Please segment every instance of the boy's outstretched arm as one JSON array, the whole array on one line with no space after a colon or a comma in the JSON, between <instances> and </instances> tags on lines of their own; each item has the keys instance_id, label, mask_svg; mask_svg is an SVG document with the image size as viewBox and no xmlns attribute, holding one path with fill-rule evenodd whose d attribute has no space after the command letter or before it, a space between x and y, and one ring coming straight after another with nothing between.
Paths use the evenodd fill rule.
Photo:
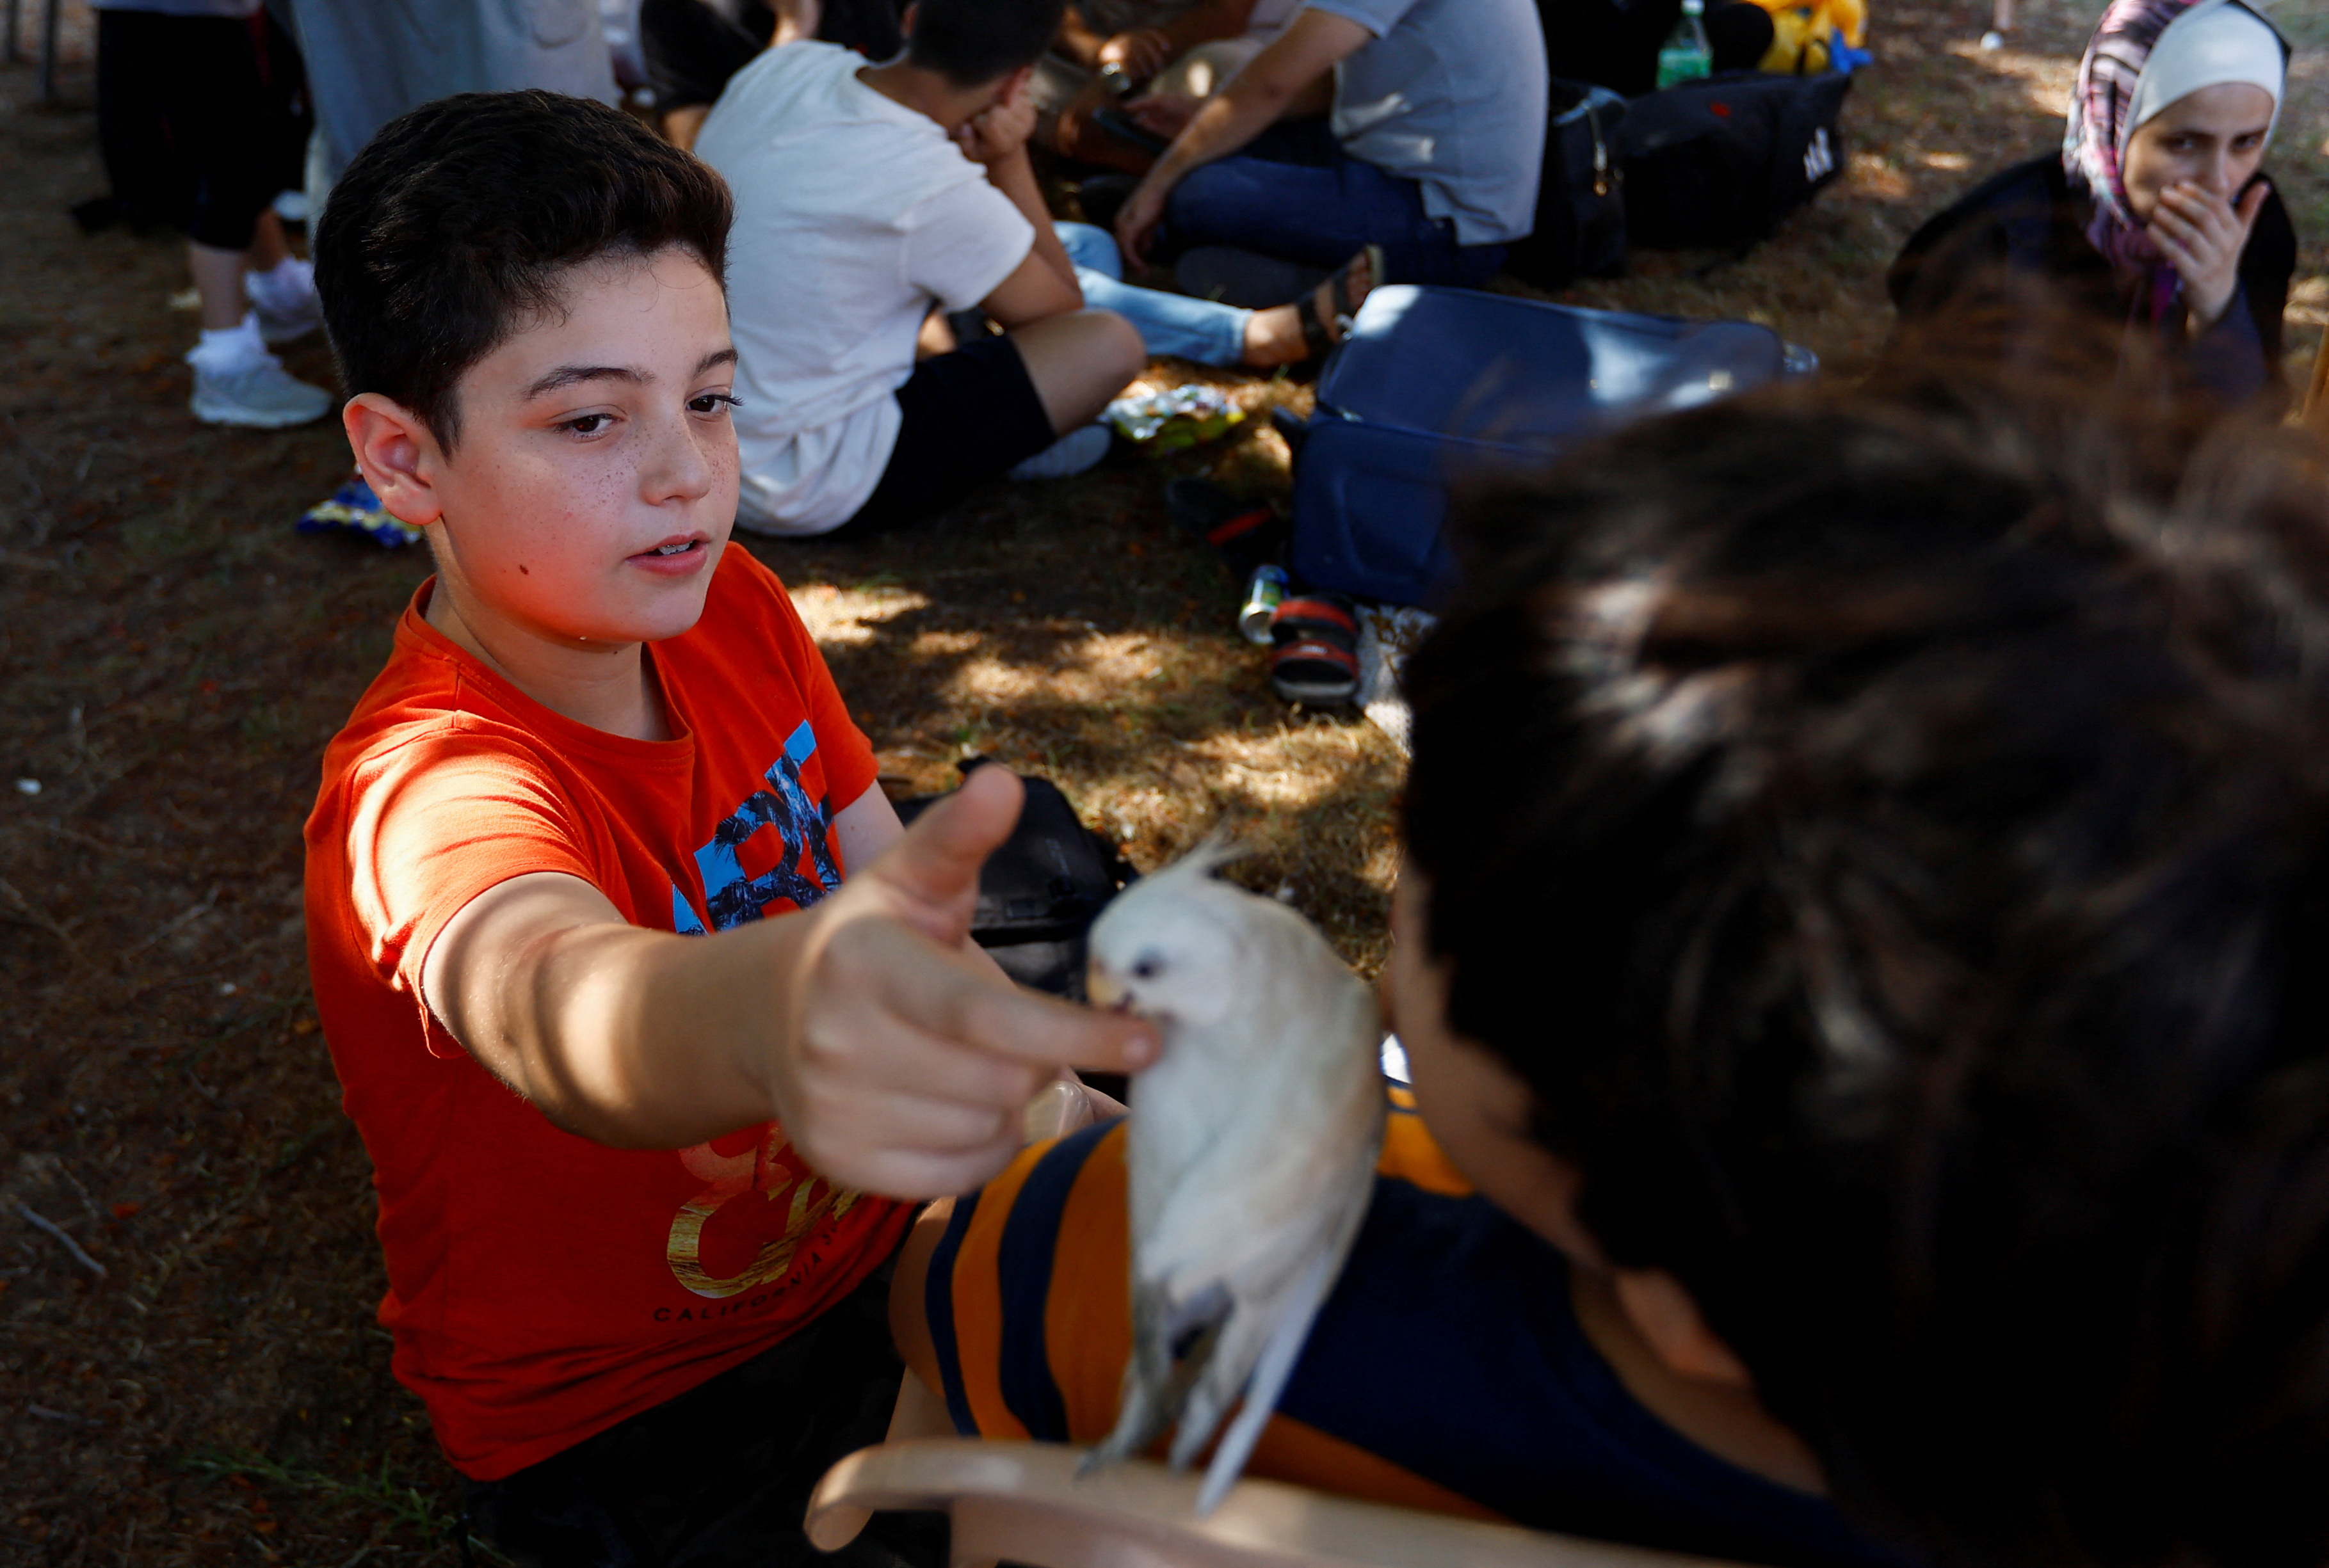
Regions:
<instances>
[{"instance_id":1,"label":"boy's outstretched arm","mask_svg":"<svg viewBox=\"0 0 2329 1568\"><path fill-rule=\"evenodd\" d=\"M924 1197L968 1190L1001 1169L1021 1144L1020 1108L1065 1066L1121 1071L1146 1066L1156 1047L1147 1025L1015 989L966 942L981 863L1015 823L1023 786L1003 768L984 768L922 816L891 848L815 908L700 938L632 927L599 890L576 877L545 872L516 878L478 896L448 922L423 962L423 995L438 1019L480 1062L562 1128L614 1146L684 1147L774 1117L806 1159L834 1181L894 1197Z\"/></svg>"}]
</instances>

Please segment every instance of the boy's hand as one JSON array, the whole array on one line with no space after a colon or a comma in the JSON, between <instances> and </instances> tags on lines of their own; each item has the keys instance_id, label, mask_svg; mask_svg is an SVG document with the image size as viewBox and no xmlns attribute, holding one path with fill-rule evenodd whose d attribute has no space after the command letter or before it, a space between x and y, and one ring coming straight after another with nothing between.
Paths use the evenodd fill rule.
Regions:
<instances>
[{"instance_id":1,"label":"boy's hand","mask_svg":"<svg viewBox=\"0 0 2329 1568\"><path fill-rule=\"evenodd\" d=\"M966 1192L1001 1169L1021 1146L1023 1109L1066 1066L1134 1071L1154 1058L1157 1042L1150 1027L1132 1018L1081 1008L1014 988L966 949L981 864L1015 824L1023 786L1002 767L977 770L957 793L927 811L895 846L809 914L816 927L778 989L790 1018L768 1089L791 1142L823 1173L840 1183L902 1198Z\"/></svg>"},{"instance_id":2,"label":"boy's hand","mask_svg":"<svg viewBox=\"0 0 2329 1568\"><path fill-rule=\"evenodd\" d=\"M1036 110L1023 80L1015 82L1006 97L955 129L953 136L966 157L976 163L989 165L1021 151L1032 134L1036 123Z\"/></svg>"},{"instance_id":3,"label":"boy's hand","mask_svg":"<svg viewBox=\"0 0 2329 1568\"><path fill-rule=\"evenodd\" d=\"M1148 265L1150 249L1162 219L1170 187L1156 181L1153 172L1140 183L1120 208L1115 221L1115 231L1121 254L1139 265Z\"/></svg>"}]
</instances>

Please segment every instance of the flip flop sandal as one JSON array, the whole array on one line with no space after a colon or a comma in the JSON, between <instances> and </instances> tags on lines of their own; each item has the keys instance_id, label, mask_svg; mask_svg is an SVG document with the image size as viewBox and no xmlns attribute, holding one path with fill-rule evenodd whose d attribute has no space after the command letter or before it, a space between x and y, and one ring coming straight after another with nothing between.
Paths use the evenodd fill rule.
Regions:
<instances>
[{"instance_id":1,"label":"flip flop sandal","mask_svg":"<svg viewBox=\"0 0 2329 1568\"><path fill-rule=\"evenodd\" d=\"M1384 274L1383 252L1379 245L1363 246L1361 256L1343 264L1325 281L1334 301L1332 319L1336 335L1331 337L1316 309L1315 290L1306 291L1294 303L1309 360L1322 361L1352 330L1354 313L1363 301L1352 299L1349 290L1349 274L1361 258L1366 261L1375 286L1381 285Z\"/></svg>"},{"instance_id":2,"label":"flip flop sandal","mask_svg":"<svg viewBox=\"0 0 2329 1568\"><path fill-rule=\"evenodd\" d=\"M1359 626L1353 601L1336 594L1309 594L1286 599L1272 615L1271 686L1283 699L1317 706L1338 706L1348 702L1357 694L1360 669L1356 652Z\"/></svg>"},{"instance_id":3,"label":"flip flop sandal","mask_svg":"<svg viewBox=\"0 0 2329 1568\"><path fill-rule=\"evenodd\" d=\"M1240 578L1249 576L1255 567L1278 558L1287 533L1283 521L1267 502L1243 499L1218 484L1201 478L1188 477L1173 480L1164 491L1168 513L1176 524L1211 545Z\"/></svg>"}]
</instances>

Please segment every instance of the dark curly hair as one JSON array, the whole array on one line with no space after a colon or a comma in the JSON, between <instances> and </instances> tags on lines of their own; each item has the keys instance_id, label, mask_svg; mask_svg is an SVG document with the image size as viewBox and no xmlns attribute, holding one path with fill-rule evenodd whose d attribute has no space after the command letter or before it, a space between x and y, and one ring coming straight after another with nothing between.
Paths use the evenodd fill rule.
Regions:
<instances>
[{"instance_id":1,"label":"dark curly hair","mask_svg":"<svg viewBox=\"0 0 2329 1568\"><path fill-rule=\"evenodd\" d=\"M599 102L538 90L452 95L407 113L380 130L334 185L314 239L316 279L330 338L347 391L382 393L416 415L449 453L459 435L458 380L528 322L558 314L561 280L573 267L607 256L646 256L676 245L722 280L732 205L724 182L707 165L657 138L628 116Z\"/></svg>"},{"instance_id":2,"label":"dark curly hair","mask_svg":"<svg viewBox=\"0 0 2329 1568\"><path fill-rule=\"evenodd\" d=\"M1403 830L1428 886L1427 943L1449 966L1448 1023L1526 1081L1538 1141L1581 1170L1580 1218L1617 1265L1670 1271L1751 1371L1763 1403L1816 1451L1840 1503L1931 1562L2316 1568L2329 1558L2329 468L2300 437L2259 427L2196 431L2172 414L1934 374L1914 383L1774 393L1649 424L1577 455L1547 481L1479 500L1462 526L1463 585L1407 672L1415 746Z\"/></svg>"}]
</instances>

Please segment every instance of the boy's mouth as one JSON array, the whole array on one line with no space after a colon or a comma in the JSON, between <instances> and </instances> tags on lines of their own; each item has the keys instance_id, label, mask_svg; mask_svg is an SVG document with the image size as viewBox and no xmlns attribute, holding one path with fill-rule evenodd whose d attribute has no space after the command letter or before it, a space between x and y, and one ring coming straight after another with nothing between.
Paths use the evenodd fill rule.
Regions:
<instances>
[{"instance_id":1,"label":"boy's mouth","mask_svg":"<svg viewBox=\"0 0 2329 1568\"><path fill-rule=\"evenodd\" d=\"M677 568L692 568L705 558L709 540L692 535L665 540L629 558L632 562L654 570L667 571Z\"/></svg>"}]
</instances>

